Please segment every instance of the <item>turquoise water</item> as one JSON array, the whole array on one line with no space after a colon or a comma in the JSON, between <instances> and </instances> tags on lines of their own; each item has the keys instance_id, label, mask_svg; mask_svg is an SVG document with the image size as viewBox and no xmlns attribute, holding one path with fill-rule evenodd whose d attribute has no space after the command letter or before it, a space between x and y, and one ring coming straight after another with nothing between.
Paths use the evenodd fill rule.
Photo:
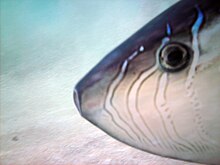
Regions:
<instances>
[{"instance_id":1,"label":"turquoise water","mask_svg":"<svg viewBox=\"0 0 220 165\"><path fill-rule=\"evenodd\" d=\"M174 0L158 3L141 0L137 2L122 0L104 1L106 0L96 0L92 1L86 0L75 0L71 1L63 0L1 0L1 32L1 78L2 110L15 111L13 106L19 107L23 110L26 106L34 108L42 106L39 104L45 104L47 99L49 109L52 103L54 109L58 109L61 107L65 107L69 108L73 107L72 96L72 88L94 65L110 51L122 42L165 8L175 2ZM8 114L4 111L1 115ZM29 102L26 102L28 98Z\"/></svg>"},{"instance_id":2,"label":"turquoise water","mask_svg":"<svg viewBox=\"0 0 220 165\"><path fill-rule=\"evenodd\" d=\"M48 69L48 66L67 57L72 58L72 66L77 65L75 60L86 60L90 58L100 58L100 54L104 55L108 51L119 43L129 34L134 31L132 27L138 28L138 25L127 28L125 25L129 25L128 23L137 18L138 14L133 8L138 7L138 3L134 6L121 0L122 1L108 2L99 0L99 1L90 2L87 0L81 1L77 0L73 1L49 0L24 0L20 1L10 0L3 0L1 3L1 43L2 48L1 52L2 60L2 67L3 73L14 70L26 69L30 69L35 71L41 68ZM117 37L115 33L119 29L126 29L122 34ZM110 38L110 36L116 36L115 38ZM117 23L120 19L120 24Z\"/></svg>"},{"instance_id":3,"label":"turquoise water","mask_svg":"<svg viewBox=\"0 0 220 165\"><path fill-rule=\"evenodd\" d=\"M40 69L39 65L44 68L48 68L50 64L61 60L68 57L74 60L79 59L85 61L90 58L96 59L94 63L98 61L104 55L124 40L131 34L145 24L150 19L161 11L161 9L166 8L173 1L169 1L158 4L150 2L147 3L142 0L134 3L134 2L123 0L115 0L111 1L97 0L94 1L82 0L67 1L63 0L22 0L18 1L14 0L1 0L1 48L2 66L3 74L6 72L23 68L24 70L29 69L36 70ZM152 6L158 8L157 12L150 6ZM73 60L71 65L77 65Z\"/></svg>"}]
</instances>

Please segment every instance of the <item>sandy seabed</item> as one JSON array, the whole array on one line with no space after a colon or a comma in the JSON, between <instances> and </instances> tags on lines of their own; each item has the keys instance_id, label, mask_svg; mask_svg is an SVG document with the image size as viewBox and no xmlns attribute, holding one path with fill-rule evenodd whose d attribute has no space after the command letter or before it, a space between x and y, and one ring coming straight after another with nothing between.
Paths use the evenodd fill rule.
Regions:
<instances>
[{"instance_id":1,"label":"sandy seabed","mask_svg":"<svg viewBox=\"0 0 220 165\"><path fill-rule=\"evenodd\" d=\"M38 118L45 123L40 128L39 123L34 126L27 126L10 134L1 135L1 154L0 156L2 165L58 165L71 164L75 165L102 164L125 164L129 165L133 164L154 165L194 165L190 163L161 157L137 150L122 143L117 141L106 134L80 117L80 115L70 110L68 111L59 111L52 113L53 114L44 112L52 118L44 119L46 118ZM59 115L59 120L50 120L54 117L58 118ZM17 120L15 118L11 120Z\"/></svg>"}]
</instances>

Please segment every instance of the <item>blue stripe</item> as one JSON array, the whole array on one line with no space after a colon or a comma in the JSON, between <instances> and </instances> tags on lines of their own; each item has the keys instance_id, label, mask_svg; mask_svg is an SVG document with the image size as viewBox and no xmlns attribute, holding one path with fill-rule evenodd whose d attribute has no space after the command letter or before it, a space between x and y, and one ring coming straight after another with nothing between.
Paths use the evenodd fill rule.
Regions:
<instances>
[{"instance_id":1,"label":"blue stripe","mask_svg":"<svg viewBox=\"0 0 220 165\"><path fill-rule=\"evenodd\" d=\"M171 36L172 32L171 27L168 23L167 25L167 36Z\"/></svg>"},{"instance_id":2,"label":"blue stripe","mask_svg":"<svg viewBox=\"0 0 220 165\"><path fill-rule=\"evenodd\" d=\"M198 6L196 6L197 12L198 10L198 15L197 19L192 28L192 32L193 34L197 34L199 30L199 28L200 28L204 18L204 16L202 12Z\"/></svg>"}]
</instances>

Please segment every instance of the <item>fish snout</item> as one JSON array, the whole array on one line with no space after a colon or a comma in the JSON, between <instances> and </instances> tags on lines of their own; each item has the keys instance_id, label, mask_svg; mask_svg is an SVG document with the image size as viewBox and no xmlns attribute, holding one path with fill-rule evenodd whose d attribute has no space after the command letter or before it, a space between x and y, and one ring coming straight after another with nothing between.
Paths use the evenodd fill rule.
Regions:
<instances>
[{"instance_id":1,"label":"fish snout","mask_svg":"<svg viewBox=\"0 0 220 165\"><path fill-rule=\"evenodd\" d=\"M77 88L74 89L73 97L75 105L80 114L82 115L81 104L80 98Z\"/></svg>"},{"instance_id":2,"label":"fish snout","mask_svg":"<svg viewBox=\"0 0 220 165\"><path fill-rule=\"evenodd\" d=\"M87 119L91 117L98 112L101 112L102 108L103 110L106 95L107 91L105 90L109 84L109 80L107 79L110 77L105 78L103 71L101 71L94 73L90 73L81 80L75 87L73 95L74 101L75 104L78 110L81 115L82 116Z\"/></svg>"}]
</instances>

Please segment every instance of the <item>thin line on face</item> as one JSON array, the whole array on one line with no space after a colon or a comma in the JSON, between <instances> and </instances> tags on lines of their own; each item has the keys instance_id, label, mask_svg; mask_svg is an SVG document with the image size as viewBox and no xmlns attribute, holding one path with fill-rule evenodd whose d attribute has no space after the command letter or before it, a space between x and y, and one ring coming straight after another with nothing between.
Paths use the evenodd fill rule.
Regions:
<instances>
[{"instance_id":1,"label":"thin line on face","mask_svg":"<svg viewBox=\"0 0 220 165\"><path fill-rule=\"evenodd\" d=\"M132 61L136 56L140 54L144 51L144 47L142 45L139 49L139 52L135 53L135 55L133 55L129 56L127 60L126 59L122 66L121 73L124 75L122 76L118 76L118 78L120 81L121 82L117 82L117 84L111 93L112 93L110 99L110 103L112 107L116 112L117 110L117 109L114 105L113 99L116 91L122 81L125 76L125 72L127 69L130 61ZM147 141L147 143L150 143L151 145L155 145L154 144L150 138L145 134L136 122L128 105L128 96L127 99L127 105L126 103L127 107L126 108L129 115L130 120L131 118L132 123L137 130ZM141 116L142 117L140 113L139 112L139 116ZM131 130L132 128L132 127L130 124ZM118 115L120 116L119 112ZM135 132L134 129L133 132ZM127 123L128 124L129 126L129 123ZM141 140L144 140L146 142L144 139Z\"/></svg>"},{"instance_id":2,"label":"thin line on face","mask_svg":"<svg viewBox=\"0 0 220 165\"><path fill-rule=\"evenodd\" d=\"M168 85L169 81L169 74L167 73L162 73L161 78L160 76L158 88L157 95L155 93L155 106L160 114L161 117L164 122L164 128L166 131L166 133L171 140L176 143L182 147L183 147L189 151L193 152L193 153L197 152L198 153L203 151L197 146L192 143L186 139L181 136L176 128L175 122L173 120L172 111L167 104L166 95ZM173 130L175 136L169 135L169 133L168 129L166 125L170 125ZM179 140L181 141L179 142L175 140L173 140L177 138ZM166 121L168 122L165 122Z\"/></svg>"},{"instance_id":3,"label":"thin line on face","mask_svg":"<svg viewBox=\"0 0 220 165\"><path fill-rule=\"evenodd\" d=\"M131 107L134 105L130 105L130 101L129 96L131 95L132 91L138 91L138 87L141 85L136 85L137 89L136 90L134 86L136 82L138 82L138 80L143 78L143 74L146 74L144 78L145 79L146 77L146 79L150 77L155 73L156 69L155 68L151 69L147 73L148 69L145 70L140 73L137 77L132 83L129 88L126 96L126 108L128 111L133 120L134 120L132 116L133 116L131 110L131 109L135 109L144 125L146 127L153 139L157 139L155 135L148 124L147 123L142 114L141 115L137 102L138 104L137 94L133 94L136 96L135 99L135 107ZM139 81L139 82L143 82L144 81Z\"/></svg>"},{"instance_id":4,"label":"thin line on face","mask_svg":"<svg viewBox=\"0 0 220 165\"><path fill-rule=\"evenodd\" d=\"M164 120L162 114L167 114L167 117L164 117L169 123L171 126L174 132L176 137L184 143L184 147L193 152L195 151L197 152L201 152L202 150L197 144L197 148L194 144L180 136L180 135L177 130L174 122L172 119L172 112L168 106L167 107L166 95L166 91L168 84L169 79L169 74L165 72L164 72L159 80L158 95L160 95L161 96L157 98L155 95L155 106L158 111L158 112L160 115L162 120ZM170 24L167 24L167 37L166 37L162 40L162 44L160 49L159 50L165 45L170 42L172 33ZM166 127L166 122L163 122L164 128L165 129L168 136L170 137L169 133ZM201 15L199 15L199 21L196 21L196 27L201 21ZM195 26L193 26L193 30L191 31L197 31L195 28ZM175 141L171 136L170 140L171 138L175 143ZM157 56L159 59L159 53L156 54L158 54ZM158 59L157 61L159 61Z\"/></svg>"},{"instance_id":5,"label":"thin line on face","mask_svg":"<svg viewBox=\"0 0 220 165\"><path fill-rule=\"evenodd\" d=\"M117 116L122 122L128 126L128 127L134 134L138 139L140 142L149 143L149 142L151 143L150 139L147 137L135 123L133 123L135 126L137 130L136 132L132 126L134 125L132 125L127 122L116 108L114 105L113 100L114 94L117 89L124 78L125 75L130 61L131 61L138 55L142 52L144 51L144 47L142 45L139 49L139 51L136 51L123 62L121 69L119 73L113 81L111 85L110 85L107 93L109 94L106 97L105 106L106 108L104 109L113 109ZM145 139L141 138L139 134L138 135L138 130L147 140L146 142ZM109 113L111 112L109 111L108 111ZM112 116L114 116L113 114Z\"/></svg>"},{"instance_id":6,"label":"thin line on face","mask_svg":"<svg viewBox=\"0 0 220 165\"><path fill-rule=\"evenodd\" d=\"M203 150L213 150L207 146L207 145L203 143L211 138L205 129L203 123L203 119L200 112L201 108L202 105L198 99L197 92L195 88L194 82L196 74L196 69L199 62L200 54L199 42L199 38L198 33L199 35L199 30L204 20L204 16L202 12L198 6L196 7L198 14L197 19L193 26L191 30L192 34L192 48L194 52L192 63L189 70L185 84L185 88L187 96L192 106L194 111L195 123L197 126L197 132L200 138L200 140L198 140L198 143L202 143L199 145L201 146ZM201 140L202 142L199 141Z\"/></svg>"},{"instance_id":7,"label":"thin line on face","mask_svg":"<svg viewBox=\"0 0 220 165\"><path fill-rule=\"evenodd\" d=\"M136 51L127 58L122 64L119 72L112 81L107 90L107 94L105 100L104 106L104 110L110 115L112 120L114 124L124 132L132 139L138 141L142 144L154 146L156 140L156 146L163 148L170 148L175 151L191 152L196 153L201 153L206 150L211 150L211 148L203 141L208 140L209 136L204 127L202 121L203 120L199 111L200 111L201 105L198 99L195 88L194 84L194 80L196 73L196 69L199 59L200 54L199 47L198 36L199 30L203 22L204 16L200 9L197 6L198 15L197 19L193 25L191 29L192 35L192 46L194 54L191 66L190 65L189 70L185 84L185 89L188 98L193 107L194 111L194 116L196 120L196 125L199 129L195 128L200 138L200 140L193 142L190 141L181 136L174 122L171 109L168 107L166 98L167 88L169 84L169 74L162 71L157 80L157 84L154 93L154 106L157 113L158 113L162 123L163 130L160 134L155 132L150 126L141 112L138 99L141 97L141 91L143 84L156 74L158 70L161 70L158 60L159 56L158 53L160 49L170 42L170 38L172 34L172 30L170 24L167 24L167 36L162 39L161 45L158 49L156 57L157 58L156 63L152 66L139 73L139 75L131 83L128 88L126 94L126 102L125 107L128 116L123 116L122 114L115 104L114 99L117 99L116 93L125 77L128 71L128 67L131 62L140 54L145 51L143 45ZM140 125L144 126L147 129L142 130ZM135 104L130 101L135 99ZM174 135L173 137L171 131L173 131ZM171 127L171 130L167 129ZM134 112L136 113L134 117Z\"/></svg>"}]
</instances>

